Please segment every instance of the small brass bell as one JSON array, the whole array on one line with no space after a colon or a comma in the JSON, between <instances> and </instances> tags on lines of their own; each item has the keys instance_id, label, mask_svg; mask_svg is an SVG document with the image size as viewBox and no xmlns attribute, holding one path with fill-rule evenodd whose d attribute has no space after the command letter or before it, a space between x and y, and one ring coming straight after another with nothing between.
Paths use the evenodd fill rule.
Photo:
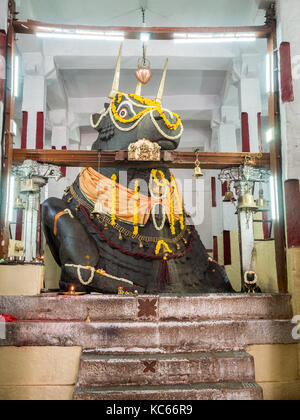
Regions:
<instances>
[{"instance_id":1,"label":"small brass bell","mask_svg":"<svg viewBox=\"0 0 300 420\"><path fill-rule=\"evenodd\" d=\"M258 212L265 212L269 211L268 201L264 199L264 192L262 188L261 188L259 192L259 197L256 203L258 208Z\"/></svg>"},{"instance_id":2,"label":"small brass bell","mask_svg":"<svg viewBox=\"0 0 300 420\"><path fill-rule=\"evenodd\" d=\"M103 206L101 201L100 196L98 196L94 209L92 212L92 214L104 214Z\"/></svg>"},{"instance_id":3,"label":"small brass bell","mask_svg":"<svg viewBox=\"0 0 300 420\"><path fill-rule=\"evenodd\" d=\"M231 202L231 203L236 201L236 200L232 191L227 191L225 194L225 196L223 202Z\"/></svg>"},{"instance_id":4,"label":"small brass bell","mask_svg":"<svg viewBox=\"0 0 300 420\"><path fill-rule=\"evenodd\" d=\"M29 179L26 179L23 187L21 191L19 192L22 194L37 194L38 192L34 185L33 179L27 178Z\"/></svg>"},{"instance_id":5,"label":"small brass bell","mask_svg":"<svg viewBox=\"0 0 300 420\"><path fill-rule=\"evenodd\" d=\"M16 201L14 205L14 209L17 210L24 210L25 208L24 204L21 198L19 196L16 200Z\"/></svg>"},{"instance_id":6,"label":"small brass bell","mask_svg":"<svg viewBox=\"0 0 300 420\"><path fill-rule=\"evenodd\" d=\"M238 209L239 210L248 210L257 211L258 208L255 202L253 195L249 193L246 193L239 198Z\"/></svg>"},{"instance_id":7,"label":"small brass bell","mask_svg":"<svg viewBox=\"0 0 300 420\"><path fill-rule=\"evenodd\" d=\"M230 182L232 181L228 180L227 181L227 190L225 194L225 196L223 202L230 202L232 203L236 201L236 200L233 193L230 189Z\"/></svg>"},{"instance_id":8,"label":"small brass bell","mask_svg":"<svg viewBox=\"0 0 300 420\"><path fill-rule=\"evenodd\" d=\"M194 175L193 176L197 179L198 179L204 176L204 174L203 174L201 169L200 164L199 165L195 167L194 171Z\"/></svg>"},{"instance_id":9,"label":"small brass bell","mask_svg":"<svg viewBox=\"0 0 300 420\"><path fill-rule=\"evenodd\" d=\"M204 174L203 174L200 166L200 162L198 158L199 156L199 152L197 149L196 154L196 156L195 167L193 176L197 179L199 179L199 178L204 176Z\"/></svg>"}]
</instances>

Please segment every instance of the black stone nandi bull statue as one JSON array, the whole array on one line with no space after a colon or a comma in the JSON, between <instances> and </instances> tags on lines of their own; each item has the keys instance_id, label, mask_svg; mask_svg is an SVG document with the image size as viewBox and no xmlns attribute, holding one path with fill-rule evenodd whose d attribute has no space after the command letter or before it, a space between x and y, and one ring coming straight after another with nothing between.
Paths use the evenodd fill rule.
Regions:
<instances>
[{"instance_id":1,"label":"black stone nandi bull statue","mask_svg":"<svg viewBox=\"0 0 300 420\"><path fill-rule=\"evenodd\" d=\"M77 291L108 293L117 293L121 285L127 292L152 293L173 293L180 294L234 292L224 270L209 257L194 226L190 222L184 210L182 200L172 173L166 169L128 169L122 173L116 168L85 168L72 185L67 189L63 199L49 198L43 205L43 226L48 244L56 261L62 269L60 284L62 290L67 291L73 284ZM121 56L120 51L111 96L112 102L106 105L103 111L91 117L91 124L100 134L93 146L93 150L127 150L129 145L141 139L147 139L157 144L164 150L173 150L177 148L183 131L183 127L179 117L161 106L167 68L165 68L156 101L151 101L141 97L139 84L135 95L119 93L119 84Z\"/></svg>"}]
</instances>

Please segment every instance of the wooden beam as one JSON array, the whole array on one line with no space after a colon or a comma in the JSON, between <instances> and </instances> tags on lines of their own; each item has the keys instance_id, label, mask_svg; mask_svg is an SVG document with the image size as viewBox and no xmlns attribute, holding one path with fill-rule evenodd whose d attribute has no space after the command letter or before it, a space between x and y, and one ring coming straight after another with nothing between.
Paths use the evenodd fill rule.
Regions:
<instances>
[{"instance_id":1,"label":"wooden beam","mask_svg":"<svg viewBox=\"0 0 300 420\"><path fill-rule=\"evenodd\" d=\"M32 160L44 163L54 164L59 166L76 167L98 167L98 162L99 152L95 151L78 151L44 150L37 150L15 149L13 152L13 159L14 163L22 162L25 160ZM142 162L128 161L128 151L101 151L100 158L101 167L122 167L126 168L131 167L145 167L149 168L164 167L193 169L195 165L196 156L194 152L168 151L161 152L161 162ZM202 169L222 169L235 166L239 166L243 164L247 153L204 153L199 153L199 158ZM269 168L270 164L270 158L269 154L263 154L261 158L256 160L256 165Z\"/></svg>"},{"instance_id":2,"label":"wooden beam","mask_svg":"<svg viewBox=\"0 0 300 420\"><path fill-rule=\"evenodd\" d=\"M173 34L176 33L226 33L253 33L258 38L267 38L272 31L268 25L260 26L247 26L237 27L233 26L227 27L139 27L117 26L97 26L77 25L55 24L51 24L43 22L29 20L25 22L14 21L14 25L16 33L29 34L34 34L42 29L38 28L50 28L47 30L43 29L43 32L50 32L56 29L73 30L99 31L104 32L108 32L112 31L123 32L126 39L139 39L140 32L146 32L151 34L151 39L156 40L173 40Z\"/></svg>"},{"instance_id":3,"label":"wooden beam","mask_svg":"<svg viewBox=\"0 0 300 420\"><path fill-rule=\"evenodd\" d=\"M268 52L274 59L274 63L270 77L274 76L274 83L275 81L274 92L269 92L269 128L274 128L275 137L274 141L270 143L270 163L271 173L274 178L275 189L276 189L275 193L278 204L278 210L277 219L273 222L274 230L277 275L279 292L288 293L288 283L287 270L286 251L285 228L284 199L283 194L282 171L281 135L279 97L279 82L277 69L279 64L277 58L276 47L277 49L276 30L276 20L275 11L272 7L271 13L273 13L272 32L268 39Z\"/></svg>"},{"instance_id":4,"label":"wooden beam","mask_svg":"<svg viewBox=\"0 0 300 420\"><path fill-rule=\"evenodd\" d=\"M11 86L12 86L13 70L13 62L15 55L15 51L16 47L15 42L15 34L13 25L10 23L8 28L7 41L6 64L6 75L5 108L4 131L4 153L2 160L1 195L2 199L0 204L1 208L0 214L1 218L0 239L0 258L6 258L8 254L9 242L10 236L8 218L9 194L9 187L13 157L13 137L10 131L11 120L14 120L14 114L15 100ZM10 8L11 19L15 13L15 3L11 1Z\"/></svg>"}]
</instances>

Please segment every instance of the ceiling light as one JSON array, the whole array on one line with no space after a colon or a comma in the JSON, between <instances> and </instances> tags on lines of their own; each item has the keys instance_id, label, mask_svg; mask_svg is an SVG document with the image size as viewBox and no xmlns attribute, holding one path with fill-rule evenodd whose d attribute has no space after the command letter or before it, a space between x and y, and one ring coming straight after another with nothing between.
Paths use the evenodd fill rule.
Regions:
<instances>
[{"instance_id":1,"label":"ceiling light","mask_svg":"<svg viewBox=\"0 0 300 420\"><path fill-rule=\"evenodd\" d=\"M142 41L144 43L148 42L150 39L150 33L141 33L140 36L140 41Z\"/></svg>"},{"instance_id":2,"label":"ceiling light","mask_svg":"<svg viewBox=\"0 0 300 420\"><path fill-rule=\"evenodd\" d=\"M252 42L256 41L255 33L231 33L174 33L174 43L214 43L231 42L229 43L236 42Z\"/></svg>"},{"instance_id":3,"label":"ceiling light","mask_svg":"<svg viewBox=\"0 0 300 420\"><path fill-rule=\"evenodd\" d=\"M124 41L124 36L103 35L92 35L76 33L54 33L42 32L38 32L37 31L36 36L40 38L55 39L63 39L84 40L98 40L117 41Z\"/></svg>"},{"instance_id":4,"label":"ceiling light","mask_svg":"<svg viewBox=\"0 0 300 420\"><path fill-rule=\"evenodd\" d=\"M267 130L266 135L266 139L267 143L271 143L274 139L274 128L269 128L271 129Z\"/></svg>"},{"instance_id":5,"label":"ceiling light","mask_svg":"<svg viewBox=\"0 0 300 420\"><path fill-rule=\"evenodd\" d=\"M18 97L19 95L19 56L15 56L14 61L14 66L13 83L13 89L14 97Z\"/></svg>"}]
</instances>

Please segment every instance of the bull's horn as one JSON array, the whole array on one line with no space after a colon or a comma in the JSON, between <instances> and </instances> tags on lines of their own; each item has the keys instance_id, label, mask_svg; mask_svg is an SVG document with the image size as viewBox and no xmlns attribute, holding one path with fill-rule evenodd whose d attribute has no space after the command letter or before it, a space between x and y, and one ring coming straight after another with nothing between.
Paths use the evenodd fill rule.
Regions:
<instances>
[{"instance_id":1,"label":"bull's horn","mask_svg":"<svg viewBox=\"0 0 300 420\"><path fill-rule=\"evenodd\" d=\"M139 80L136 87L135 95L141 96L142 86L142 84Z\"/></svg>"},{"instance_id":2,"label":"bull's horn","mask_svg":"<svg viewBox=\"0 0 300 420\"><path fill-rule=\"evenodd\" d=\"M111 92L110 93L109 98L114 99L117 94L119 91L120 77L121 65L122 49L123 45L121 43L118 59L117 64L116 66L114 78Z\"/></svg>"},{"instance_id":3,"label":"bull's horn","mask_svg":"<svg viewBox=\"0 0 300 420\"><path fill-rule=\"evenodd\" d=\"M156 101L161 103L162 101L163 96L164 92L166 78L168 66L168 60L167 58L165 65L161 81L157 95L156 100Z\"/></svg>"}]
</instances>

